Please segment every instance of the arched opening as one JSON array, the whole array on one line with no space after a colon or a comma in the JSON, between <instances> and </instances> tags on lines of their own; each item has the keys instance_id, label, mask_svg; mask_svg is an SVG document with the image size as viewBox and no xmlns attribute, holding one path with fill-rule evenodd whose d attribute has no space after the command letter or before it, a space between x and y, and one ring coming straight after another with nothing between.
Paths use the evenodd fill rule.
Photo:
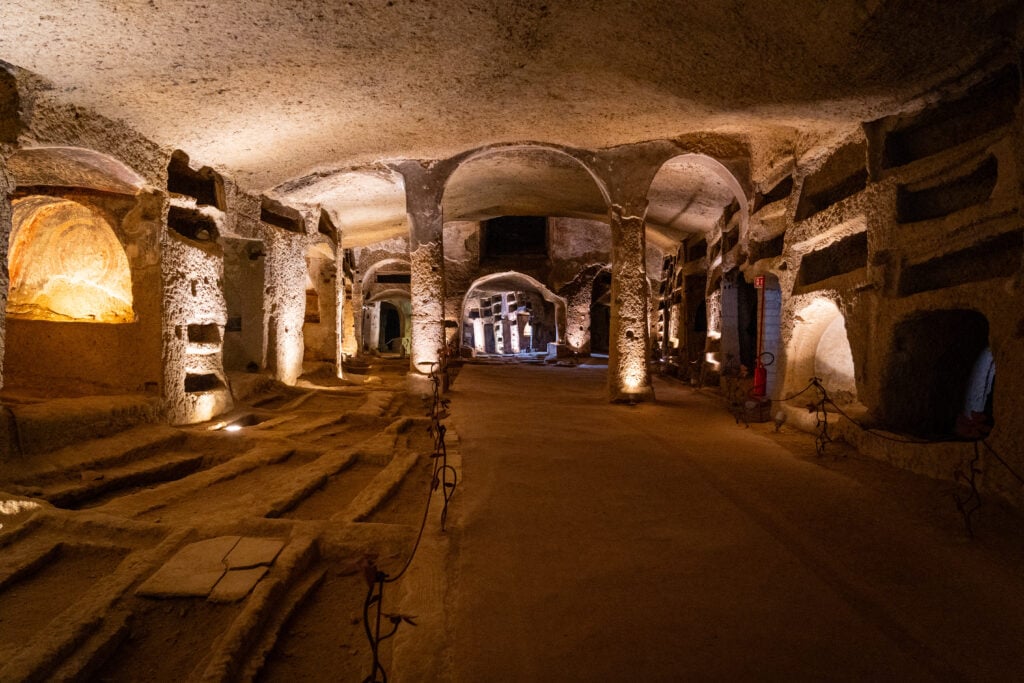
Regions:
<instances>
[{"instance_id":1,"label":"arched opening","mask_svg":"<svg viewBox=\"0 0 1024 683\"><path fill-rule=\"evenodd\" d=\"M611 296L611 289L612 279L610 271L603 271L594 279L591 296L590 317L590 340L591 354L604 355L609 354L610 340Z\"/></svg>"},{"instance_id":2,"label":"arched opening","mask_svg":"<svg viewBox=\"0 0 1024 683\"><path fill-rule=\"evenodd\" d=\"M378 353L382 352L407 354L411 346L411 267L408 261L397 258L386 258L374 263L364 271L360 288L360 298L362 309L358 333L361 352ZM385 341L385 347L381 349L381 338L384 320L381 304L385 300L399 312L401 328L397 335L391 335Z\"/></svg>"},{"instance_id":3,"label":"arched opening","mask_svg":"<svg viewBox=\"0 0 1024 683\"><path fill-rule=\"evenodd\" d=\"M693 382L716 383L719 373L738 374L741 363L752 369L756 363L759 317L759 295L738 269L739 261L733 253L727 261L723 256L738 245L747 223L747 200L743 188L730 170L711 156L690 153L676 156L664 162L652 180L647 196L649 205L646 217L648 243L677 256L664 284L663 295L668 302L671 321L666 347L673 373L683 371ZM708 290L708 277L715 280Z\"/></svg>"},{"instance_id":4,"label":"arched opening","mask_svg":"<svg viewBox=\"0 0 1024 683\"><path fill-rule=\"evenodd\" d=\"M724 220L722 228L725 233L734 225L738 226L737 237L745 230L747 219L747 200L742 187L730 170L713 158L702 154L684 154L666 160L653 179L647 195L649 204L646 216L648 238L654 243L669 251L675 251L680 241L691 235L698 234L712 235L729 206L733 206L737 209L730 214L736 221Z\"/></svg>"},{"instance_id":5,"label":"arched opening","mask_svg":"<svg viewBox=\"0 0 1024 683\"><path fill-rule=\"evenodd\" d=\"M409 338L411 331L411 300L407 292L396 290L387 290L381 292L365 303L363 307L362 346L364 352L372 354L397 354L403 357L408 353L410 342Z\"/></svg>"},{"instance_id":6,"label":"arched opening","mask_svg":"<svg viewBox=\"0 0 1024 683\"><path fill-rule=\"evenodd\" d=\"M379 352L395 352L400 351L402 332L401 316L397 307L389 302L383 300L380 304L380 318L378 348Z\"/></svg>"},{"instance_id":7,"label":"arched opening","mask_svg":"<svg viewBox=\"0 0 1024 683\"><path fill-rule=\"evenodd\" d=\"M564 301L534 279L521 273L508 272L484 276L472 284L463 300L461 342L465 353L472 355L490 354L499 355L527 355L548 353L549 345L555 344L560 331L565 325L566 306Z\"/></svg>"},{"instance_id":8,"label":"arched opening","mask_svg":"<svg viewBox=\"0 0 1024 683\"><path fill-rule=\"evenodd\" d=\"M823 297L815 299L799 311L794 318L793 334L787 352L788 361L784 391L788 393L799 391L814 377L819 378L832 400L841 405L857 402L854 360L846 329L845 319L837 305L831 300Z\"/></svg>"},{"instance_id":9,"label":"arched opening","mask_svg":"<svg viewBox=\"0 0 1024 683\"><path fill-rule=\"evenodd\" d=\"M991 424L995 377L995 365L989 342L989 324L984 315L974 310L953 309L917 313L900 322L894 330L882 404L882 419L891 429L926 438L940 438L952 436L957 430L957 422L964 417Z\"/></svg>"},{"instance_id":10,"label":"arched opening","mask_svg":"<svg viewBox=\"0 0 1024 683\"><path fill-rule=\"evenodd\" d=\"M506 216L556 216L607 221L607 202L605 189L582 162L562 150L539 145L512 145L478 150L467 155L446 181L442 207L445 221L467 220L477 221Z\"/></svg>"}]
</instances>

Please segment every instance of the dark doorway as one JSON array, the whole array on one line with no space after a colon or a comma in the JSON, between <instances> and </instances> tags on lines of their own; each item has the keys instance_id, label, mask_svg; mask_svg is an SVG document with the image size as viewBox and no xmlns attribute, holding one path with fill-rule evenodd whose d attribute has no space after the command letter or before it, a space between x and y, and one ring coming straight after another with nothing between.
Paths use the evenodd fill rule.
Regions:
<instances>
[{"instance_id":1,"label":"dark doorway","mask_svg":"<svg viewBox=\"0 0 1024 683\"><path fill-rule=\"evenodd\" d=\"M751 373L754 369L757 351L758 315L758 292L752 284L747 283L743 276L739 275L736 282L737 294L737 321L740 358L740 363L746 366Z\"/></svg>"},{"instance_id":2,"label":"dark doorway","mask_svg":"<svg viewBox=\"0 0 1024 683\"><path fill-rule=\"evenodd\" d=\"M981 313L969 310L939 310L914 315L898 324L894 333L884 397L885 421L892 429L927 438L952 436L958 416L965 412L965 397L969 392L973 373L980 359L988 350L989 324ZM991 394L993 382L990 377L987 388L988 396L982 395L979 404L982 410L991 410Z\"/></svg>"},{"instance_id":3,"label":"dark doorway","mask_svg":"<svg viewBox=\"0 0 1024 683\"><path fill-rule=\"evenodd\" d=\"M398 310L394 305L387 302L380 302L380 332L378 349L383 352L399 351L401 345L402 332L401 327L401 316Z\"/></svg>"}]
</instances>

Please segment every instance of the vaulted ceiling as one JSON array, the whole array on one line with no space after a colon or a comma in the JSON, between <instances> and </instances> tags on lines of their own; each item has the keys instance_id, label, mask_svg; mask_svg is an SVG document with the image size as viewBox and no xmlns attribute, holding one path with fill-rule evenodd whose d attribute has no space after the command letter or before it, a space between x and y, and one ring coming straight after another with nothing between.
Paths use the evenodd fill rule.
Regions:
<instances>
[{"instance_id":1,"label":"vaulted ceiling","mask_svg":"<svg viewBox=\"0 0 1024 683\"><path fill-rule=\"evenodd\" d=\"M0 59L37 73L52 83L58 96L127 123L162 146L184 149L195 161L216 166L256 193L290 184L310 196L318 190L295 180L399 158L443 158L490 143L532 140L592 149L707 131L737 137L753 148L814 131L841 130L888 112L983 59L1012 39L1017 23L1015 0L928 1L922 0L688 0L588 0L322 0L218 2L207 0L6 0L0 4ZM595 209L593 192L576 170L521 158L510 165L491 160L454 183L446 200L452 213L469 219L505 211L558 211L563 215L590 215ZM666 203L651 215L672 231L699 229L706 215L688 215L669 199L700 208L732 201L719 179L684 165L673 170L677 183L657 191ZM367 225L401 224L400 188L390 179L348 176L320 184L321 199L372 215ZM360 186L384 193L352 194Z\"/></svg>"}]
</instances>

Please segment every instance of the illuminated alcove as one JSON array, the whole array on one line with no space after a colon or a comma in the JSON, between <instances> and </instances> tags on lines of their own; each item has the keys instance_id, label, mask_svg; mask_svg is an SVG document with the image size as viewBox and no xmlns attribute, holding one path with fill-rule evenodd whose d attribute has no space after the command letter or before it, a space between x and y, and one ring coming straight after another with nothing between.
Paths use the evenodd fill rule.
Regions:
<instances>
[{"instance_id":1,"label":"illuminated alcove","mask_svg":"<svg viewBox=\"0 0 1024 683\"><path fill-rule=\"evenodd\" d=\"M803 389L813 376L819 378L832 400L841 405L849 405L857 401L854 360L847 333L844 317L836 304L828 298L821 297L815 299L799 310L794 319L793 331L787 351L788 360L784 392L788 394Z\"/></svg>"},{"instance_id":2,"label":"illuminated alcove","mask_svg":"<svg viewBox=\"0 0 1024 683\"><path fill-rule=\"evenodd\" d=\"M467 352L504 355L526 353L547 353L549 344L558 343L559 333L565 326L567 303L534 278L519 272L509 271L484 276L476 280L469 288L463 300L462 315L462 345Z\"/></svg>"},{"instance_id":3,"label":"illuminated alcove","mask_svg":"<svg viewBox=\"0 0 1024 683\"><path fill-rule=\"evenodd\" d=\"M112 227L103 216L89 207L72 200L42 196L32 196L15 202L9 256L10 283L7 316L18 319L104 323L121 323L134 321L131 271L126 253Z\"/></svg>"}]
</instances>

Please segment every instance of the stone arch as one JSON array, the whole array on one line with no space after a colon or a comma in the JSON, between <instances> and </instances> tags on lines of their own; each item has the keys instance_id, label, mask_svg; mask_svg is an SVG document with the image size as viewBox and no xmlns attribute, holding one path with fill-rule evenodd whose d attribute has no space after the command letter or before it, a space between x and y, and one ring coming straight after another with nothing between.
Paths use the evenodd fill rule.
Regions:
<instances>
[{"instance_id":1,"label":"stone arch","mask_svg":"<svg viewBox=\"0 0 1024 683\"><path fill-rule=\"evenodd\" d=\"M368 297L367 289L372 283L372 278L383 268L390 266L400 266L406 270L411 270L411 264L408 259L396 257L388 257L375 262L366 269L362 276L360 283L364 296Z\"/></svg>"},{"instance_id":2,"label":"stone arch","mask_svg":"<svg viewBox=\"0 0 1024 683\"><path fill-rule=\"evenodd\" d=\"M552 168L557 167L559 161L575 169L584 171L600 195L603 206L598 210L579 217L599 217L606 218L611 201L609 192L605 182L596 171L577 154L573 150L548 143L526 142L522 143L509 143L486 146L467 151L448 160L450 165L442 179L440 197L443 207L452 190L452 182L477 164L488 159L514 158L518 155L521 159L528 158L531 154L543 157L547 157ZM466 216L454 214L450 209L445 212L445 220L467 220ZM564 215L558 214L546 213L543 215ZM535 213L527 215L541 215Z\"/></svg>"},{"instance_id":3,"label":"stone arch","mask_svg":"<svg viewBox=\"0 0 1024 683\"><path fill-rule=\"evenodd\" d=\"M58 146L19 149L7 158L7 165L18 187L82 188L118 194L135 195L146 186L145 180L131 168L113 157L86 148Z\"/></svg>"},{"instance_id":4,"label":"stone arch","mask_svg":"<svg viewBox=\"0 0 1024 683\"><path fill-rule=\"evenodd\" d=\"M747 197L742 185L732 172L718 160L705 154L689 152L670 157L661 164L652 179L647 192L648 203L647 220L663 227L664 239L677 243L688 234L695 232L710 232L721 215L732 202L736 202L739 221L739 238L745 238L749 214Z\"/></svg>"},{"instance_id":5,"label":"stone arch","mask_svg":"<svg viewBox=\"0 0 1024 683\"><path fill-rule=\"evenodd\" d=\"M471 308L476 308L472 304L481 289L491 288L495 289L499 288L503 291L532 291L540 295L543 300L551 304L553 308L554 328L554 344L564 344L566 323L566 315L567 307L565 299L555 294L546 286L531 276L514 271L506 271L482 276L474 281L467 290L462 301L460 322L465 325Z\"/></svg>"}]
</instances>

